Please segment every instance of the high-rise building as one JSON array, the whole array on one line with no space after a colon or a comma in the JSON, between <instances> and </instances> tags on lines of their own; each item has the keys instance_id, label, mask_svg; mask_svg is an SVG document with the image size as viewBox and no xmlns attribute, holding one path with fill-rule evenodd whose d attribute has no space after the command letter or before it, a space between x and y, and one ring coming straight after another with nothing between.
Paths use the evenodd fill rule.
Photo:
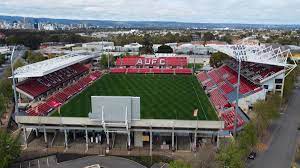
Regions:
<instances>
[{"instance_id":1,"label":"high-rise building","mask_svg":"<svg viewBox=\"0 0 300 168\"><path fill-rule=\"evenodd\" d=\"M34 23L33 28L34 26L34 29L38 30L39 28L39 24L38 20L35 20Z\"/></svg>"}]
</instances>

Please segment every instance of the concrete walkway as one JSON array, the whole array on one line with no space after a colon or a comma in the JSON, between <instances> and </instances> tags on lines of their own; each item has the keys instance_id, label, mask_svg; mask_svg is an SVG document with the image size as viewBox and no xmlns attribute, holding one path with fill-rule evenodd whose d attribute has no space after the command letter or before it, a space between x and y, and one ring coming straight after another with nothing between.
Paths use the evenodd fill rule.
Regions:
<instances>
[{"instance_id":1,"label":"concrete walkway","mask_svg":"<svg viewBox=\"0 0 300 168\"><path fill-rule=\"evenodd\" d=\"M109 156L103 157L105 156L88 156L83 158L67 161L63 162L56 165L54 166L53 164L53 168L82 168L88 166L96 165L102 166L106 168L119 168L123 167L130 168L146 168L146 167L134 161L119 157Z\"/></svg>"}]
</instances>

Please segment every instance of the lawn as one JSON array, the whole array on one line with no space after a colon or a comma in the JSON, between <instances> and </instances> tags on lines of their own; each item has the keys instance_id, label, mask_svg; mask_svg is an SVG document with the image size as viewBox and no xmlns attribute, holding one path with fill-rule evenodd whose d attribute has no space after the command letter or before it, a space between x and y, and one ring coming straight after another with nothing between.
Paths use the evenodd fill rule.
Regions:
<instances>
[{"instance_id":1,"label":"lawn","mask_svg":"<svg viewBox=\"0 0 300 168\"><path fill-rule=\"evenodd\" d=\"M160 75L146 74L148 75L140 74L107 74L93 84L71 100L61 108L61 116L83 117L87 117L89 112L91 111L91 96L136 96L141 98L141 119L173 119L196 120L197 118L200 120L218 120L215 111L197 80L195 76L191 75ZM194 109L198 109L198 116L194 118L193 113ZM58 116L58 114L54 112L54 116Z\"/></svg>"}]
</instances>

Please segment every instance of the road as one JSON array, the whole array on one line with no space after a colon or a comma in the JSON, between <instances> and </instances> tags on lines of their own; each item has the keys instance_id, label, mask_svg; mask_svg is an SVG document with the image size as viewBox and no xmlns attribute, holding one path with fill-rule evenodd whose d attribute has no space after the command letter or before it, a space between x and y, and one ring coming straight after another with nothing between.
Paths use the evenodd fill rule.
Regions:
<instances>
[{"instance_id":1,"label":"road","mask_svg":"<svg viewBox=\"0 0 300 168\"><path fill-rule=\"evenodd\" d=\"M300 125L300 91L299 87L294 89L292 97L291 97L286 110L282 115L277 123L277 125L272 134L271 142L269 147L267 151L258 155L255 161L250 161L249 166L251 168L290 168L294 157L296 148L297 133L297 129ZM300 81L299 78L298 76L298 81Z\"/></svg>"},{"instance_id":2,"label":"road","mask_svg":"<svg viewBox=\"0 0 300 168\"><path fill-rule=\"evenodd\" d=\"M21 46L22 47L18 47L15 51L15 60L18 60L16 59L20 58L25 54L26 48ZM0 66L0 78L3 74L3 72L4 72L6 68L10 66L10 60L7 60L6 63Z\"/></svg>"}]
</instances>

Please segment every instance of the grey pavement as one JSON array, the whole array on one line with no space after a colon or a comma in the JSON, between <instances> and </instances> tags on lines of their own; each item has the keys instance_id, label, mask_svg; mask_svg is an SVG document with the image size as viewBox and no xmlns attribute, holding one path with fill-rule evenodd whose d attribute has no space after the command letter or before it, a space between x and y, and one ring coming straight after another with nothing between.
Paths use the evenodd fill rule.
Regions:
<instances>
[{"instance_id":1,"label":"grey pavement","mask_svg":"<svg viewBox=\"0 0 300 168\"><path fill-rule=\"evenodd\" d=\"M95 168L100 168L104 167L105 168L146 168L146 167L134 161L127 159L119 157L109 156L97 156L99 155L88 156L80 158L57 163L57 156L53 155L51 156L45 157L33 160L26 161L21 163L17 163L10 166L10 168L21 168L19 167L26 168L84 168L89 166Z\"/></svg>"},{"instance_id":2,"label":"grey pavement","mask_svg":"<svg viewBox=\"0 0 300 168\"><path fill-rule=\"evenodd\" d=\"M263 153L258 153L256 160L250 162L248 167L253 168L290 168L296 151L297 129L300 125L300 89L298 88L293 90L293 94L290 99L286 110L281 116L278 122L276 127L271 135L271 142L269 146L268 150Z\"/></svg>"},{"instance_id":3,"label":"grey pavement","mask_svg":"<svg viewBox=\"0 0 300 168\"><path fill-rule=\"evenodd\" d=\"M51 167L56 168L82 168L87 166L98 165L107 168L123 168L121 167L128 168L146 168L146 167L134 161L119 157L109 156L103 157L105 156L88 156L82 158L68 161L60 163L54 166L54 165Z\"/></svg>"}]
</instances>

